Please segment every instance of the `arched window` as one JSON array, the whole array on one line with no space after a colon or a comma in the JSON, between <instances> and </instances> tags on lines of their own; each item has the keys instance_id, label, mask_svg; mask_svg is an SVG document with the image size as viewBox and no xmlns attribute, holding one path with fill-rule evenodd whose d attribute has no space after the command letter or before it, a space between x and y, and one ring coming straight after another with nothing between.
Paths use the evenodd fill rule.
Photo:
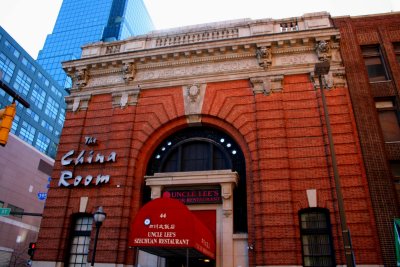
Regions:
<instances>
[{"instance_id":1,"label":"arched window","mask_svg":"<svg viewBox=\"0 0 400 267\"><path fill-rule=\"evenodd\" d=\"M303 266L336 266L334 254L330 220L329 214L329 210L322 208L308 208L300 211L299 210L300 228L303 258Z\"/></svg>"},{"instance_id":2,"label":"arched window","mask_svg":"<svg viewBox=\"0 0 400 267\"><path fill-rule=\"evenodd\" d=\"M247 232L247 206L245 168L245 163L243 154L236 142L228 135L216 129L207 127L191 127L179 131L162 142L153 154L148 164L146 175L153 175L154 173L171 172L186 172L193 171L222 170L227 169L235 171L239 174L239 180L238 185L234 191L234 232ZM150 193L148 187L144 197L145 202L150 200Z\"/></svg>"}]
</instances>

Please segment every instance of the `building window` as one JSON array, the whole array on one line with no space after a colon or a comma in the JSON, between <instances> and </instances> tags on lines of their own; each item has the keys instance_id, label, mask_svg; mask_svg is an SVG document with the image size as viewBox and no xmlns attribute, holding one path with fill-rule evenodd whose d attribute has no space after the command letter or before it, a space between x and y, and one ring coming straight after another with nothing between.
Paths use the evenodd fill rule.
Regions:
<instances>
[{"instance_id":1,"label":"building window","mask_svg":"<svg viewBox=\"0 0 400 267\"><path fill-rule=\"evenodd\" d=\"M397 193L397 197L400 204L400 161L390 161L390 166L392 174L394 180L393 180L395 188Z\"/></svg>"},{"instance_id":2,"label":"building window","mask_svg":"<svg viewBox=\"0 0 400 267\"><path fill-rule=\"evenodd\" d=\"M5 43L6 48L17 58L19 57L20 53L15 47L6 40Z\"/></svg>"},{"instance_id":3,"label":"building window","mask_svg":"<svg viewBox=\"0 0 400 267\"><path fill-rule=\"evenodd\" d=\"M65 119L65 111L66 110L62 109L61 108L60 113L58 117L57 123L61 126L63 126Z\"/></svg>"},{"instance_id":4,"label":"building window","mask_svg":"<svg viewBox=\"0 0 400 267\"><path fill-rule=\"evenodd\" d=\"M91 233L93 220L92 216L85 216L83 217L78 217L75 221L72 236L69 259L69 266L82 266L82 267L87 265L88 252L89 252L90 237Z\"/></svg>"},{"instance_id":5,"label":"building window","mask_svg":"<svg viewBox=\"0 0 400 267\"><path fill-rule=\"evenodd\" d=\"M42 119L41 126L50 132L50 133L53 132L53 126L46 121L44 119L43 121Z\"/></svg>"},{"instance_id":6,"label":"building window","mask_svg":"<svg viewBox=\"0 0 400 267\"><path fill-rule=\"evenodd\" d=\"M15 81L13 86L14 88L15 89L23 95L26 97L29 91L32 80L32 79L28 77L28 75L21 70L19 70Z\"/></svg>"},{"instance_id":7,"label":"building window","mask_svg":"<svg viewBox=\"0 0 400 267\"><path fill-rule=\"evenodd\" d=\"M378 114L378 116L385 143L386 142L400 141L400 132L399 115L395 104L393 99L386 99L382 100L375 100L375 104Z\"/></svg>"},{"instance_id":8,"label":"building window","mask_svg":"<svg viewBox=\"0 0 400 267\"><path fill-rule=\"evenodd\" d=\"M393 44L394 48L395 56L398 63L400 64L400 41L399 43L395 43Z\"/></svg>"},{"instance_id":9,"label":"building window","mask_svg":"<svg viewBox=\"0 0 400 267\"><path fill-rule=\"evenodd\" d=\"M15 64L8 58L2 53L0 53L0 70L2 71L3 75L2 79L6 82L10 82L11 79L14 72L15 66Z\"/></svg>"},{"instance_id":10,"label":"building window","mask_svg":"<svg viewBox=\"0 0 400 267\"><path fill-rule=\"evenodd\" d=\"M385 81L389 79L387 72L384 62L380 47L379 45L370 45L368 46L363 46L361 47L362 53L368 74L369 80L370 82Z\"/></svg>"},{"instance_id":11,"label":"building window","mask_svg":"<svg viewBox=\"0 0 400 267\"><path fill-rule=\"evenodd\" d=\"M45 110L45 114L46 114L51 118L55 120L58 112L59 105L54 99L49 96L48 99Z\"/></svg>"},{"instance_id":12,"label":"building window","mask_svg":"<svg viewBox=\"0 0 400 267\"><path fill-rule=\"evenodd\" d=\"M24 140L31 144L33 143L34 136L36 131L36 129L32 127L33 126L27 123L28 122L23 121L20 131L20 137Z\"/></svg>"},{"instance_id":13,"label":"building window","mask_svg":"<svg viewBox=\"0 0 400 267\"><path fill-rule=\"evenodd\" d=\"M22 61L23 65L24 65L30 70L33 72L35 72L36 69L30 61L29 63L29 60L24 57L23 57Z\"/></svg>"},{"instance_id":14,"label":"building window","mask_svg":"<svg viewBox=\"0 0 400 267\"><path fill-rule=\"evenodd\" d=\"M15 115L14 119L13 119L11 131L14 135L15 134L17 130L18 126L18 125L20 118L18 115Z\"/></svg>"},{"instance_id":15,"label":"building window","mask_svg":"<svg viewBox=\"0 0 400 267\"><path fill-rule=\"evenodd\" d=\"M46 153L47 150L50 143L50 139L46 136L40 132L39 131L38 136L36 142L36 146L41 152Z\"/></svg>"},{"instance_id":16,"label":"building window","mask_svg":"<svg viewBox=\"0 0 400 267\"><path fill-rule=\"evenodd\" d=\"M35 112L30 109L26 109L26 114L30 117L35 121L38 122L39 120L39 115L35 113Z\"/></svg>"},{"instance_id":17,"label":"building window","mask_svg":"<svg viewBox=\"0 0 400 267\"><path fill-rule=\"evenodd\" d=\"M302 210L299 212L301 240L303 257L303 266L336 266L334 254L330 221L328 209L318 208L308 208Z\"/></svg>"},{"instance_id":18,"label":"building window","mask_svg":"<svg viewBox=\"0 0 400 267\"><path fill-rule=\"evenodd\" d=\"M18 207L11 204L9 204L8 203L7 208L9 208L11 209L10 213L11 212L23 213L24 211L24 209ZM23 215L21 214L13 214L14 217L22 218Z\"/></svg>"},{"instance_id":19,"label":"building window","mask_svg":"<svg viewBox=\"0 0 400 267\"><path fill-rule=\"evenodd\" d=\"M46 95L45 91L36 84L34 84L34 90L32 91L30 99L34 102L32 103L35 104L40 110L44 107L43 106L45 99Z\"/></svg>"}]
</instances>

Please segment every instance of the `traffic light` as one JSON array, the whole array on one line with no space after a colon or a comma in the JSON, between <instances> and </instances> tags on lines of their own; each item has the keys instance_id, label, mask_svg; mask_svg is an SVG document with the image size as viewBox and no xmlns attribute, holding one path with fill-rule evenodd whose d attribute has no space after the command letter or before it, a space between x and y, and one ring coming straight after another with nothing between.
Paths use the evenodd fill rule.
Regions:
<instances>
[{"instance_id":1,"label":"traffic light","mask_svg":"<svg viewBox=\"0 0 400 267\"><path fill-rule=\"evenodd\" d=\"M29 245L28 254L30 255L31 259L33 258L35 250L36 250L36 244L35 242L31 242Z\"/></svg>"},{"instance_id":2,"label":"traffic light","mask_svg":"<svg viewBox=\"0 0 400 267\"><path fill-rule=\"evenodd\" d=\"M5 108L0 110L0 145L4 147L7 143L8 138L12 125L12 123L16 113L16 104L15 102L10 105L5 107Z\"/></svg>"}]
</instances>

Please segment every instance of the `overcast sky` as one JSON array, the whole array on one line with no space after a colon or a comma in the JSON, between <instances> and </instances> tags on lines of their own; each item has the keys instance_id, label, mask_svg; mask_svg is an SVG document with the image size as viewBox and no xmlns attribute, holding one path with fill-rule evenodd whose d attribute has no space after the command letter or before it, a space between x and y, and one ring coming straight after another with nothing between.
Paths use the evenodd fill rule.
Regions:
<instances>
[{"instance_id":1,"label":"overcast sky","mask_svg":"<svg viewBox=\"0 0 400 267\"><path fill-rule=\"evenodd\" d=\"M353 16L400 11L400 0L285 0L281 1L261 0L144 0L155 25L157 29L163 29L205 23L244 18L258 19L263 18L272 18L276 19L300 16L306 13L322 11L327 11L333 16L349 15ZM63 0L0 0L0 24L35 60L39 51L43 46L47 34L51 33Z\"/></svg>"}]
</instances>

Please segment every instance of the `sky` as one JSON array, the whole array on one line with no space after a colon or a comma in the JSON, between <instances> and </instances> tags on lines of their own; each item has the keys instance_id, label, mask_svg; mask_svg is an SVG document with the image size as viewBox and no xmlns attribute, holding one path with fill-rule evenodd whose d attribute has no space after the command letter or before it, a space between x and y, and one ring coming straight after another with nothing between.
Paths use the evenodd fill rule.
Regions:
<instances>
[{"instance_id":1,"label":"sky","mask_svg":"<svg viewBox=\"0 0 400 267\"><path fill-rule=\"evenodd\" d=\"M329 12L332 16L341 16L348 15L353 16L400 11L400 0L286 0L282 1L260 0L143 0L157 29L162 29L229 20L248 18L254 19L267 18L277 19L301 16L306 13L325 11ZM51 33L63 0L0 0L0 24L35 60L39 51L43 46L47 35Z\"/></svg>"}]
</instances>

